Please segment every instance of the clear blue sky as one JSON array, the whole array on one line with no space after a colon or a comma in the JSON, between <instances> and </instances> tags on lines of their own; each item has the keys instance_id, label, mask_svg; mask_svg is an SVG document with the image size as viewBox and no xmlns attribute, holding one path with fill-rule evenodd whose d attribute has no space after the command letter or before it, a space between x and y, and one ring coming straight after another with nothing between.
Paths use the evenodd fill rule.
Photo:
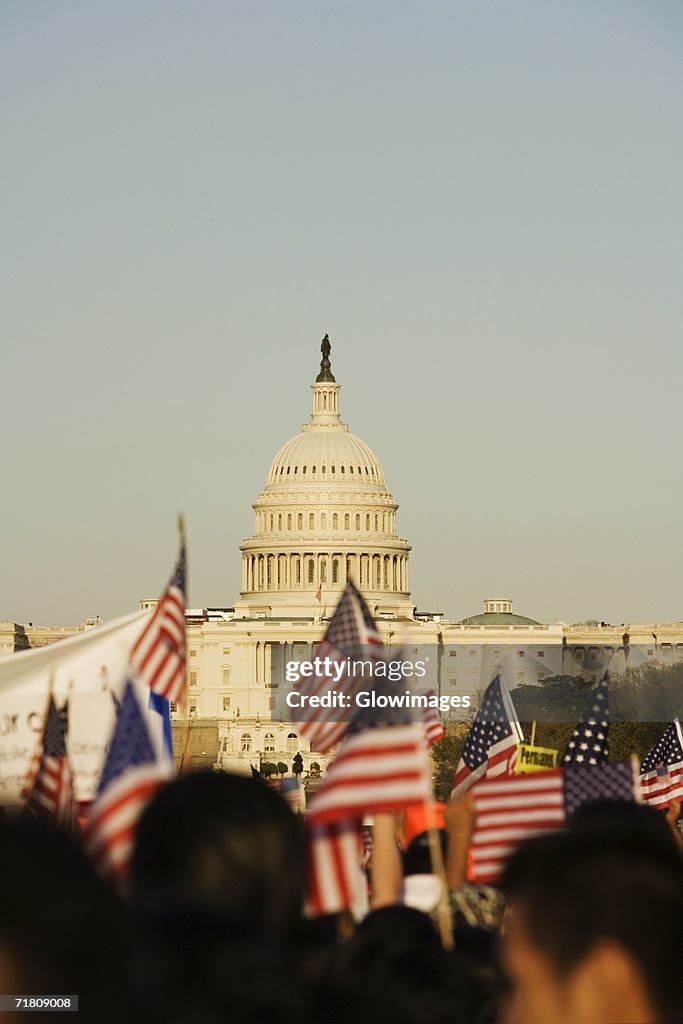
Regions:
<instances>
[{"instance_id":1,"label":"clear blue sky","mask_svg":"<svg viewBox=\"0 0 683 1024\"><path fill-rule=\"evenodd\" d=\"M239 541L253 531L251 507L276 449L307 419L320 336L330 332L344 420L377 451L400 507L399 530L412 541L412 589L417 604L456 617L477 611L488 594L514 597L517 611L547 620L598 617L614 622L683 619L681 409L683 4L672 2L367 2L31 2L5 0L0 10L1 391L0 618L57 624L126 612L163 587L175 555L175 511L184 508L188 522L191 605L232 604L240 587Z\"/></svg>"}]
</instances>

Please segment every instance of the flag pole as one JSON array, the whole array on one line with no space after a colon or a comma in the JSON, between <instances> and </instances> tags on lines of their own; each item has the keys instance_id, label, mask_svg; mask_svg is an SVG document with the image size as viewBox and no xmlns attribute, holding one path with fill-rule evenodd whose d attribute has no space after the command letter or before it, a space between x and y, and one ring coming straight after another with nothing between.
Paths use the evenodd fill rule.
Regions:
<instances>
[{"instance_id":1,"label":"flag pole","mask_svg":"<svg viewBox=\"0 0 683 1024\"><path fill-rule=\"evenodd\" d=\"M453 924L447 879L439 835L436 827L433 802L425 804L426 817L428 824L428 842L432 872L440 881L440 893L437 908L437 918L441 940L444 949L450 951L453 947Z\"/></svg>"},{"instance_id":2,"label":"flag pole","mask_svg":"<svg viewBox=\"0 0 683 1024\"><path fill-rule=\"evenodd\" d=\"M641 803L643 802L643 798L640 779L640 760L638 755L634 752L631 752L630 759L633 776L633 789L636 802Z\"/></svg>"}]
</instances>

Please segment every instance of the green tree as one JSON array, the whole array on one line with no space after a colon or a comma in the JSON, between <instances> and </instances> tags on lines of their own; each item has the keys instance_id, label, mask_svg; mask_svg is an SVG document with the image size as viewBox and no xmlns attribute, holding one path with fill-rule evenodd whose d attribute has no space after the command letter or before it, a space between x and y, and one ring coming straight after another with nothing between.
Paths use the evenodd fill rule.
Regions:
<instances>
[{"instance_id":1,"label":"green tree","mask_svg":"<svg viewBox=\"0 0 683 1024\"><path fill-rule=\"evenodd\" d=\"M464 747L469 725L464 723L448 726L446 736L431 747L434 787L436 798L444 801L448 800L452 786L453 778Z\"/></svg>"},{"instance_id":2,"label":"green tree","mask_svg":"<svg viewBox=\"0 0 683 1024\"><path fill-rule=\"evenodd\" d=\"M283 762L278 762L276 768L277 772L282 776L286 774L288 770L287 764Z\"/></svg>"}]
</instances>

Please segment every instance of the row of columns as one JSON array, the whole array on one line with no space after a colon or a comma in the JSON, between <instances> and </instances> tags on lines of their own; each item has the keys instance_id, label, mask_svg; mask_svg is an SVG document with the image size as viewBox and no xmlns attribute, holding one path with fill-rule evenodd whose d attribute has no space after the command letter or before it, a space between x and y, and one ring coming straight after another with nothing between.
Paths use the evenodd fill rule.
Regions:
<instances>
[{"instance_id":1,"label":"row of columns","mask_svg":"<svg viewBox=\"0 0 683 1024\"><path fill-rule=\"evenodd\" d=\"M340 553L317 554L305 553L255 555L244 554L242 564L242 592L312 590L342 587L351 579L360 589L408 593L408 555L358 553L344 554Z\"/></svg>"},{"instance_id":2,"label":"row of columns","mask_svg":"<svg viewBox=\"0 0 683 1024\"><path fill-rule=\"evenodd\" d=\"M396 526L395 510L370 513L328 512L315 513L311 512L270 513L262 510L256 513L256 533L301 531L305 529L318 531L331 530L378 532L394 534Z\"/></svg>"}]
</instances>

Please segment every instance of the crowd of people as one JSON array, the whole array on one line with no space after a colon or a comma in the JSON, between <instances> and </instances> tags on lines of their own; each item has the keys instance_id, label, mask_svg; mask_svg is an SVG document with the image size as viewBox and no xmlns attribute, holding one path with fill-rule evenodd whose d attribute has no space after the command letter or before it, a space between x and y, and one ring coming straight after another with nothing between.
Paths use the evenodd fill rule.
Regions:
<instances>
[{"instance_id":1,"label":"crowd of people","mask_svg":"<svg viewBox=\"0 0 683 1024\"><path fill-rule=\"evenodd\" d=\"M378 1024L645 1024L683 1023L683 851L677 827L680 803L663 813L635 803L594 802L578 811L567 828L526 841L509 860L499 889L471 886L466 881L467 850L475 808L466 794L448 804L439 847L443 855L451 934L445 942L435 898L415 899L416 880L433 872L433 854L422 834L401 851L391 817L377 815L369 880L371 909L360 922L345 914L310 919L304 912L306 859L302 822L277 792L254 779L229 774L200 772L183 776L158 791L140 820L124 893L97 876L77 840L46 823L21 816L0 821L0 993L78 996L80 1021L181 1024Z\"/></svg>"}]
</instances>

